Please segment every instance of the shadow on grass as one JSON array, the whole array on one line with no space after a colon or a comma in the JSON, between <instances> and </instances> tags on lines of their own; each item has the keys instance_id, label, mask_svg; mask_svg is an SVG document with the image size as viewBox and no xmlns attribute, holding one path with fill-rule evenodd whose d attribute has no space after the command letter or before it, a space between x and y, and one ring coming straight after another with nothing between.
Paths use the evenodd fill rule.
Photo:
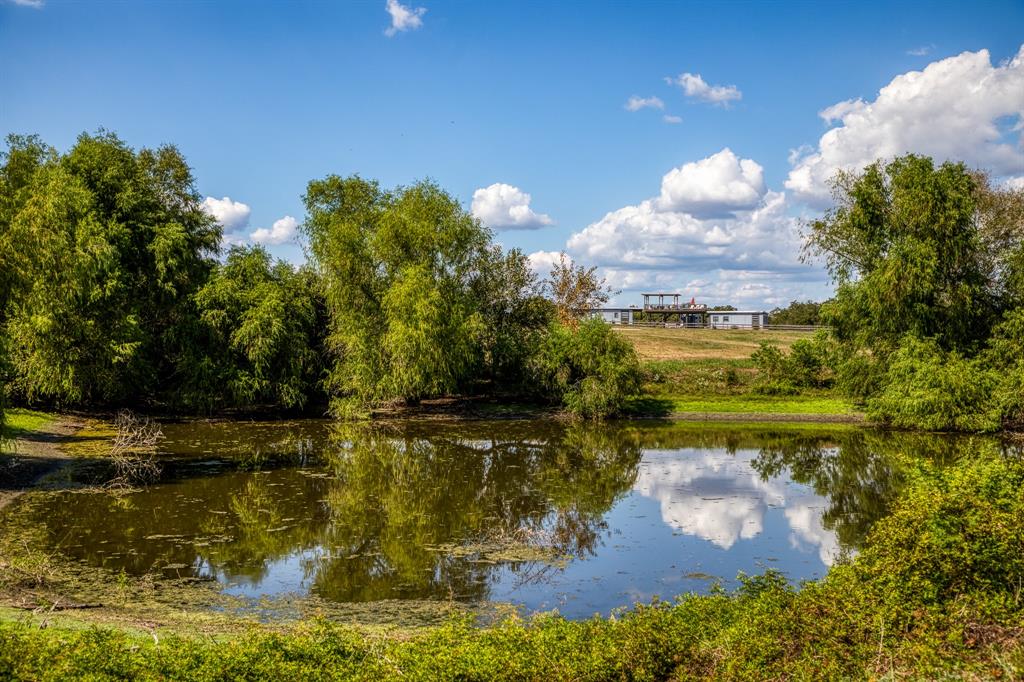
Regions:
<instances>
[{"instance_id":1,"label":"shadow on grass","mask_svg":"<svg viewBox=\"0 0 1024 682\"><path fill-rule=\"evenodd\" d=\"M5 438L12 441L16 439L21 441L37 443L74 443L110 440L110 435L96 434L79 435L73 434L65 434L35 430L13 428L8 430L4 434Z\"/></svg>"},{"instance_id":2,"label":"shadow on grass","mask_svg":"<svg viewBox=\"0 0 1024 682\"><path fill-rule=\"evenodd\" d=\"M667 418L673 411L673 401L668 399L647 396L631 400L623 412L624 416L632 418Z\"/></svg>"}]
</instances>

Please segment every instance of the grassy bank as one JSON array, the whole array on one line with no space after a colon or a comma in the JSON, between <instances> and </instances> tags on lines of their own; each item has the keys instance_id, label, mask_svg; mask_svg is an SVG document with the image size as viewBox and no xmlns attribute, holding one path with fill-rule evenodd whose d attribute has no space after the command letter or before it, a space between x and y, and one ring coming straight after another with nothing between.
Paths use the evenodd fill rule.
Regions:
<instances>
[{"instance_id":1,"label":"grassy bank","mask_svg":"<svg viewBox=\"0 0 1024 682\"><path fill-rule=\"evenodd\" d=\"M37 627L42 615L0 624L0 678L51 680L87 677L94 679L505 679L509 680L718 679L962 678L1015 679L1024 670L1024 462L994 452L941 470L918 464L911 483L892 514L874 527L862 552L850 562L835 566L823 580L794 589L774 573L747 579L736 592L684 597L673 602L649 604L615 618L573 622L549 614L526 622L514 618L484 629L463 618L419 632L373 634L320 621L277 632L256 626L232 638L141 634L115 628Z\"/></svg>"},{"instance_id":2,"label":"grassy bank","mask_svg":"<svg viewBox=\"0 0 1024 682\"><path fill-rule=\"evenodd\" d=\"M764 413L830 415L846 415L854 413L852 407L846 400L826 395L768 396L753 394L689 397L676 397L671 402L673 411L681 413L709 412L714 413Z\"/></svg>"},{"instance_id":3,"label":"grassy bank","mask_svg":"<svg viewBox=\"0 0 1024 682\"><path fill-rule=\"evenodd\" d=\"M804 416L821 420L831 417L842 420L854 417L858 414L850 401L827 390L809 390L794 396L768 396L752 392L757 372L750 355L766 340L786 350L797 340L810 338L810 332L751 330L726 330L616 327L617 331L632 342L643 361L646 378L642 396L629 404L628 412L635 416L662 416L695 417L702 415L766 415Z\"/></svg>"}]
</instances>

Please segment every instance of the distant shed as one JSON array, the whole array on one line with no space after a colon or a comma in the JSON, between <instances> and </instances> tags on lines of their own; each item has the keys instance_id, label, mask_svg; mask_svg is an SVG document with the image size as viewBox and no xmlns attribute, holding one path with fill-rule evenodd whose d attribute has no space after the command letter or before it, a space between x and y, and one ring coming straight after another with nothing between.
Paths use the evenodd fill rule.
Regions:
<instances>
[{"instance_id":1,"label":"distant shed","mask_svg":"<svg viewBox=\"0 0 1024 682\"><path fill-rule=\"evenodd\" d=\"M634 323L633 314L636 308L597 308L589 310L589 317L594 318L601 319L610 324L622 324L631 325Z\"/></svg>"},{"instance_id":2,"label":"distant shed","mask_svg":"<svg viewBox=\"0 0 1024 682\"><path fill-rule=\"evenodd\" d=\"M712 328L726 329L735 328L748 328L755 329L764 327L768 325L769 314L764 311L708 311L708 325Z\"/></svg>"}]
</instances>

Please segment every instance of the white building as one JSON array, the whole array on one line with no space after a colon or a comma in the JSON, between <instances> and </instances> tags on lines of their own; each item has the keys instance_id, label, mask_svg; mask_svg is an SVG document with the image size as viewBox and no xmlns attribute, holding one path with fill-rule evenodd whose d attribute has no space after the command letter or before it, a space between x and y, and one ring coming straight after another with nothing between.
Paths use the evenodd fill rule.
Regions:
<instances>
[{"instance_id":1,"label":"white building","mask_svg":"<svg viewBox=\"0 0 1024 682\"><path fill-rule=\"evenodd\" d=\"M708 326L712 328L727 329L734 328L738 329L742 328L755 329L767 326L769 314L764 311L707 311Z\"/></svg>"},{"instance_id":2,"label":"white building","mask_svg":"<svg viewBox=\"0 0 1024 682\"><path fill-rule=\"evenodd\" d=\"M589 310L589 317L594 318L601 319L611 324L622 324L633 325L633 314L636 308L599 308Z\"/></svg>"}]
</instances>

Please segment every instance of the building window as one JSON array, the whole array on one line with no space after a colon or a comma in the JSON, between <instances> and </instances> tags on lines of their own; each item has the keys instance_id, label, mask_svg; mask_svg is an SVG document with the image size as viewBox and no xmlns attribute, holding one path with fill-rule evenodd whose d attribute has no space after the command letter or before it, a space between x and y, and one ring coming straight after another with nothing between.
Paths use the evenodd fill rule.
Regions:
<instances>
[{"instance_id":1,"label":"building window","mask_svg":"<svg viewBox=\"0 0 1024 682\"><path fill-rule=\"evenodd\" d=\"M716 315L712 317L713 321L714 322L718 322L718 316Z\"/></svg>"},{"instance_id":2,"label":"building window","mask_svg":"<svg viewBox=\"0 0 1024 682\"><path fill-rule=\"evenodd\" d=\"M729 322L729 316L723 316L722 321L725 322Z\"/></svg>"},{"instance_id":3,"label":"building window","mask_svg":"<svg viewBox=\"0 0 1024 682\"><path fill-rule=\"evenodd\" d=\"M617 312L613 313L613 317L617 319L618 317L619 319L619 314L620 313Z\"/></svg>"}]
</instances>

